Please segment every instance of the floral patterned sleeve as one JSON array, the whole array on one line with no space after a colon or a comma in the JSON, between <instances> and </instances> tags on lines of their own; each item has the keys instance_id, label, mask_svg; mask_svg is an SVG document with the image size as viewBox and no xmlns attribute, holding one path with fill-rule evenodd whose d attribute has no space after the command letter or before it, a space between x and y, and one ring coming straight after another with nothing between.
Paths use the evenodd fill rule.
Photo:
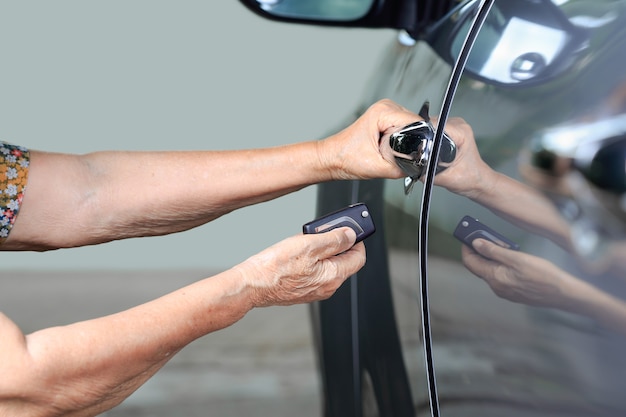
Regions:
<instances>
[{"instance_id":1,"label":"floral patterned sleeve","mask_svg":"<svg viewBox=\"0 0 626 417\"><path fill-rule=\"evenodd\" d=\"M9 144L5 142L0 142L0 245L6 240L16 219L23 197L26 186L30 157L29 151L25 148Z\"/></svg>"}]
</instances>

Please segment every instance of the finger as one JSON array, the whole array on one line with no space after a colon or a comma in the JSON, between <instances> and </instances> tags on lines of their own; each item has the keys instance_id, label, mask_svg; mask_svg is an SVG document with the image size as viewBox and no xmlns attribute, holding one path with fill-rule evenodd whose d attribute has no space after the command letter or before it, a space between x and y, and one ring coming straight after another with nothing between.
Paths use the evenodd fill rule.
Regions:
<instances>
[{"instance_id":1,"label":"finger","mask_svg":"<svg viewBox=\"0 0 626 417\"><path fill-rule=\"evenodd\" d=\"M397 130L407 125L416 121L423 120L420 116L414 113L402 106L388 99L384 99L375 103L371 108L375 114L378 110L382 116L378 118L378 131L386 134L391 133L392 130Z\"/></svg>"},{"instance_id":2,"label":"finger","mask_svg":"<svg viewBox=\"0 0 626 417\"><path fill-rule=\"evenodd\" d=\"M471 126L462 118L458 117L451 117L446 120L445 131L446 133L452 136L464 137L468 134L472 134ZM439 121L439 116L431 116L431 122L433 126L438 127Z\"/></svg>"},{"instance_id":3,"label":"finger","mask_svg":"<svg viewBox=\"0 0 626 417\"><path fill-rule=\"evenodd\" d=\"M356 241L356 234L354 230L349 227L342 227L325 232L316 234L307 235L316 249L317 249L317 254L320 259L324 259L343 253L353 247Z\"/></svg>"},{"instance_id":4,"label":"finger","mask_svg":"<svg viewBox=\"0 0 626 417\"><path fill-rule=\"evenodd\" d=\"M413 113L406 111L404 111L399 113L397 112L387 118L382 116L379 120L379 129L378 146L378 150L382 158L388 165L392 167L393 172L388 175L389 178L401 178L406 175L397 164L393 151L390 144L390 139L391 135L406 126L422 119L421 117Z\"/></svg>"},{"instance_id":5,"label":"finger","mask_svg":"<svg viewBox=\"0 0 626 417\"><path fill-rule=\"evenodd\" d=\"M320 284L320 299L325 299L333 295L336 291L348 278L356 273L362 268L365 263L365 247L361 241L347 251L335 256L330 257L322 261L323 271L321 274L324 278L323 283Z\"/></svg>"},{"instance_id":6,"label":"finger","mask_svg":"<svg viewBox=\"0 0 626 417\"><path fill-rule=\"evenodd\" d=\"M365 265L366 259L366 251L363 242L359 242L348 250L334 257L328 258L328 262L334 263L339 276L342 276L346 278L356 273Z\"/></svg>"},{"instance_id":7,"label":"finger","mask_svg":"<svg viewBox=\"0 0 626 417\"><path fill-rule=\"evenodd\" d=\"M519 257L519 252L504 248L494 243L484 239L476 239L472 242L472 246L475 251L486 258L505 264L509 265Z\"/></svg>"},{"instance_id":8,"label":"finger","mask_svg":"<svg viewBox=\"0 0 626 417\"><path fill-rule=\"evenodd\" d=\"M500 264L498 262L486 257L479 253L473 248L463 244L462 249L462 255L463 263L469 271L478 277L490 283L495 279L497 269Z\"/></svg>"},{"instance_id":9,"label":"finger","mask_svg":"<svg viewBox=\"0 0 626 417\"><path fill-rule=\"evenodd\" d=\"M380 138L379 145L379 151L385 161L390 163L395 164L395 158L390 143L390 135L399 129L394 129L393 131L385 134Z\"/></svg>"}]
</instances>

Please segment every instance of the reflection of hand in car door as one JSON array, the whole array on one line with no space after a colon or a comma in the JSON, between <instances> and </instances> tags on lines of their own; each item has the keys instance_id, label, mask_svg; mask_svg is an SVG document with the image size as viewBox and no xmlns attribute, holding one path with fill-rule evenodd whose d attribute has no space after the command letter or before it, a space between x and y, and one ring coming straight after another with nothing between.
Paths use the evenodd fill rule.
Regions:
<instances>
[{"instance_id":1,"label":"reflection of hand in car door","mask_svg":"<svg viewBox=\"0 0 626 417\"><path fill-rule=\"evenodd\" d=\"M457 150L456 158L449 165L447 169L436 175L434 183L458 194L466 197L484 206L500 217L531 233L546 237L574 256L582 268L593 273L604 272L616 277L624 277L626 270L625 256L626 252L626 240L611 239L601 259L589 259L582 257L576 247L575 234L569 221L561 213L554 203L541 192L534 188L494 170L482 160L480 155L470 126L461 119L451 119L446 126L446 131L456 144Z\"/></svg>"},{"instance_id":2,"label":"reflection of hand in car door","mask_svg":"<svg viewBox=\"0 0 626 417\"><path fill-rule=\"evenodd\" d=\"M462 256L464 265L474 274L486 282L496 295L513 302L541 307L554 308L590 317L608 328L626 335L626 303L619 299L564 271L545 259L524 253L503 248L483 239L476 239L471 246L462 245Z\"/></svg>"},{"instance_id":3,"label":"reflection of hand in car door","mask_svg":"<svg viewBox=\"0 0 626 417\"><path fill-rule=\"evenodd\" d=\"M607 327L626 335L626 303L621 300L566 272L547 260L521 252L507 249L483 239L476 239L469 245L462 245L463 264L473 273L485 281L498 296L511 301L539 307L555 308L591 317ZM447 169L435 177L436 184L460 195L465 196L486 207L499 216L531 232L547 237L572 253L570 226L550 200L533 188L490 168L481 158L470 126L460 119L451 119L446 126L446 131L457 145L457 156ZM613 244L611 248L611 268L616 269L626 266L624 261L619 262L626 253L626 244Z\"/></svg>"},{"instance_id":4,"label":"reflection of hand in car door","mask_svg":"<svg viewBox=\"0 0 626 417\"><path fill-rule=\"evenodd\" d=\"M457 154L455 160L447 168L435 177L435 184L443 187L454 193L467 197L489 209L500 217L517 225L531 232L548 238L567 250L571 250L569 224L560 214L554 205L540 193L534 189L516 180L494 170L482 160L475 141L471 127L461 119L456 118L449 121L446 126L446 131L454 141L457 147Z\"/></svg>"}]
</instances>

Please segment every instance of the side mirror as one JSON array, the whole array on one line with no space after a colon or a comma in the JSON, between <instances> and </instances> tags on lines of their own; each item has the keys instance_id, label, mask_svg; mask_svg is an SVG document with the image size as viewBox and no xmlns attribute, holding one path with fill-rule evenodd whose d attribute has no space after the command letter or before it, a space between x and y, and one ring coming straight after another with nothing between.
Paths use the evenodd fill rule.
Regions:
<instances>
[{"instance_id":1,"label":"side mirror","mask_svg":"<svg viewBox=\"0 0 626 417\"><path fill-rule=\"evenodd\" d=\"M512 86L525 86L544 82L560 74L571 66L588 46L588 34L586 30L571 23L561 9L550 0L520 0L495 2L475 43L465 69L466 74L489 84ZM478 6L479 0L471 0L462 4L424 37L446 61L453 63L457 57Z\"/></svg>"},{"instance_id":2,"label":"side mirror","mask_svg":"<svg viewBox=\"0 0 626 417\"><path fill-rule=\"evenodd\" d=\"M357 20L363 18L369 11L372 7L374 0L318 0L312 1L290 0L253 0L243 2L252 7L255 7L271 16L286 18L306 20L318 20L328 22L347 22Z\"/></svg>"},{"instance_id":3,"label":"side mirror","mask_svg":"<svg viewBox=\"0 0 626 417\"><path fill-rule=\"evenodd\" d=\"M626 172L624 168L626 163L626 114L620 114L594 121L568 123L537 132L530 141L525 157L521 159L520 169L525 180L533 186L545 191L560 207L564 216L572 222L585 225L586 230L590 230L588 225L594 225L593 235L611 235L623 240L626 235Z\"/></svg>"},{"instance_id":4,"label":"side mirror","mask_svg":"<svg viewBox=\"0 0 626 417\"><path fill-rule=\"evenodd\" d=\"M626 221L626 136L625 132L619 132L617 136L605 139L602 143L591 143L582 145L577 151L572 166L579 172L591 191L587 199L595 202L597 206L603 207L609 212L621 219L623 228Z\"/></svg>"},{"instance_id":5,"label":"side mirror","mask_svg":"<svg viewBox=\"0 0 626 417\"><path fill-rule=\"evenodd\" d=\"M403 29L410 33L416 33L436 21L452 9L457 0L239 0L242 4L255 13L268 19L292 23L309 24L328 26L372 28L382 28Z\"/></svg>"}]
</instances>

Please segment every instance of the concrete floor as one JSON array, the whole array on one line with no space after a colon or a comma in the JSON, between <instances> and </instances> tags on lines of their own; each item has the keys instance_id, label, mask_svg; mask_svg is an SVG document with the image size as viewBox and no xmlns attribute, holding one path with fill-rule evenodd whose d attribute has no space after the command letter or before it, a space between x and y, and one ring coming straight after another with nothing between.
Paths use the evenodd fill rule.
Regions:
<instances>
[{"instance_id":1,"label":"concrete floor","mask_svg":"<svg viewBox=\"0 0 626 417\"><path fill-rule=\"evenodd\" d=\"M185 348L148 382L118 407L102 415L108 417L168 417L175 416L196 417L283 416L316 417L321 415L319 384L313 350L307 306L260 308L250 312L244 319L227 329L205 336ZM3 312L11 318L27 333L41 328L69 323L119 311L156 297L209 274L195 271L171 272L127 272L16 273L1 271L0 276L0 304Z\"/></svg>"}]
</instances>

